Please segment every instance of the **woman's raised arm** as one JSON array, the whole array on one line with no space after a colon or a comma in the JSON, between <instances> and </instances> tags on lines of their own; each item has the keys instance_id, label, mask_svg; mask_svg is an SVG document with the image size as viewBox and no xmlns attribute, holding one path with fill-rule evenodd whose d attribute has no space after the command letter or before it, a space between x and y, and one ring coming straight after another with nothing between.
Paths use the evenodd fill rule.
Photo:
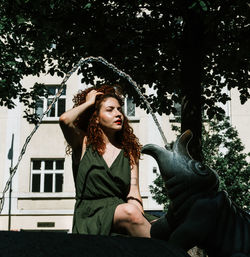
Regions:
<instances>
[{"instance_id":1,"label":"woman's raised arm","mask_svg":"<svg viewBox=\"0 0 250 257\"><path fill-rule=\"evenodd\" d=\"M81 149L82 141L83 143L83 138L86 134L87 133L78 128L74 125L74 121L90 107L95 103L96 96L104 93L99 92L95 91L97 90L91 90L87 95L86 97L86 101L82 104L72 109L67 111L61 115L59 119L59 123L65 138L68 144L72 147L73 151L79 149Z\"/></svg>"}]
</instances>

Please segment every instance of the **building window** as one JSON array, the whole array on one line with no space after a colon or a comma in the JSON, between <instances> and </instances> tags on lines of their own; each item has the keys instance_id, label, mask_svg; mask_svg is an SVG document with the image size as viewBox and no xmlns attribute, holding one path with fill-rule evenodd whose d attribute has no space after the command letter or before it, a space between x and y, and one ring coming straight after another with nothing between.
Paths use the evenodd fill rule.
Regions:
<instances>
[{"instance_id":1,"label":"building window","mask_svg":"<svg viewBox=\"0 0 250 257\"><path fill-rule=\"evenodd\" d=\"M174 106L176 110L176 113L174 114L175 118L180 118L181 116L181 104L176 102L175 101Z\"/></svg>"},{"instance_id":2,"label":"building window","mask_svg":"<svg viewBox=\"0 0 250 257\"><path fill-rule=\"evenodd\" d=\"M44 160L40 159L32 159L31 162L31 192L49 192L54 193L63 191L63 183L64 163L64 159L48 159Z\"/></svg>"},{"instance_id":3,"label":"building window","mask_svg":"<svg viewBox=\"0 0 250 257\"><path fill-rule=\"evenodd\" d=\"M48 94L47 97L41 97L39 101L37 101L36 105L36 109L35 111L38 116L41 117L43 113L47 110L48 106L52 103L53 99L58 92L60 88L60 86L58 85L47 85ZM60 97L54 104L50 110L46 115L44 118L44 120L57 120L60 116L62 114L65 112L66 102L66 87L65 87Z\"/></svg>"},{"instance_id":4,"label":"building window","mask_svg":"<svg viewBox=\"0 0 250 257\"><path fill-rule=\"evenodd\" d=\"M124 105L124 112L127 117L135 117L135 103L133 102L133 98L128 96L125 98Z\"/></svg>"}]
</instances>

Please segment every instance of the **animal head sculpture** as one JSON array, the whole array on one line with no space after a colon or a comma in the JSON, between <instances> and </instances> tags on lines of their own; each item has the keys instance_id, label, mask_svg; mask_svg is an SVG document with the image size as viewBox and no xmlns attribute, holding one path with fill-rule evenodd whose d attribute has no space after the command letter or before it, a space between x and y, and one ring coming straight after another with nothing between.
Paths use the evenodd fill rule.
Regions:
<instances>
[{"instance_id":1,"label":"animal head sculpture","mask_svg":"<svg viewBox=\"0 0 250 257\"><path fill-rule=\"evenodd\" d=\"M208 167L197 161L193 160L188 151L188 144L192 137L192 131L186 130L175 143L172 151L167 150L167 149L154 144L147 144L142 149L142 153L150 155L157 161L161 175L165 183L167 193L172 205L173 211L178 219L182 217L192 202L202 196L207 195L211 192L217 192L219 181L217 173Z\"/></svg>"},{"instance_id":2,"label":"animal head sculpture","mask_svg":"<svg viewBox=\"0 0 250 257\"><path fill-rule=\"evenodd\" d=\"M178 246L186 251L196 245L206 250L208 256L219 257L224 257L249 256L250 248L249 242L250 236L250 215L234 205L224 191L217 193L219 182L218 176L216 172L197 161L193 160L188 151L188 144L192 137L192 131L186 131L175 143L172 152L166 149L152 144L147 145L143 147L142 153L148 154L155 158L157 162L167 190L167 193L170 199L170 206L167 213L152 224L150 233L153 238L157 238L165 240L170 244Z\"/></svg>"}]
</instances>

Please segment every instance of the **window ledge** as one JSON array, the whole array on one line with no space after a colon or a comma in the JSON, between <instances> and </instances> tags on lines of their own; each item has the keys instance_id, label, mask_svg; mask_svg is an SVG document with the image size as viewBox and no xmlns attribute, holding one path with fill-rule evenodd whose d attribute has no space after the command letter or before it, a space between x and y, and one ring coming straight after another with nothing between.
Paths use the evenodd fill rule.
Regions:
<instances>
[{"instance_id":1,"label":"window ledge","mask_svg":"<svg viewBox=\"0 0 250 257\"><path fill-rule=\"evenodd\" d=\"M66 192L68 193L63 192L55 193L40 193L29 192L25 193L21 193L17 194L17 198L20 199L38 199L55 198L67 198L72 199L70 198L75 198L75 193L71 192Z\"/></svg>"},{"instance_id":2,"label":"window ledge","mask_svg":"<svg viewBox=\"0 0 250 257\"><path fill-rule=\"evenodd\" d=\"M42 123L58 123L59 121L59 117L55 117L51 118L45 117L42 121Z\"/></svg>"},{"instance_id":3,"label":"window ledge","mask_svg":"<svg viewBox=\"0 0 250 257\"><path fill-rule=\"evenodd\" d=\"M57 124L60 122L57 120L44 120L40 123L43 124Z\"/></svg>"},{"instance_id":4,"label":"window ledge","mask_svg":"<svg viewBox=\"0 0 250 257\"><path fill-rule=\"evenodd\" d=\"M136 117L129 116L127 117L130 123L131 121L132 123L136 122L140 122L140 118L135 116Z\"/></svg>"},{"instance_id":5,"label":"window ledge","mask_svg":"<svg viewBox=\"0 0 250 257\"><path fill-rule=\"evenodd\" d=\"M180 123L180 116L176 117L173 117L168 120L172 123Z\"/></svg>"},{"instance_id":6,"label":"window ledge","mask_svg":"<svg viewBox=\"0 0 250 257\"><path fill-rule=\"evenodd\" d=\"M41 122L41 124L54 124L52 123L57 124L59 123L59 117L57 117L52 119L44 118L43 119ZM29 122L31 124L35 124L33 122Z\"/></svg>"}]
</instances>

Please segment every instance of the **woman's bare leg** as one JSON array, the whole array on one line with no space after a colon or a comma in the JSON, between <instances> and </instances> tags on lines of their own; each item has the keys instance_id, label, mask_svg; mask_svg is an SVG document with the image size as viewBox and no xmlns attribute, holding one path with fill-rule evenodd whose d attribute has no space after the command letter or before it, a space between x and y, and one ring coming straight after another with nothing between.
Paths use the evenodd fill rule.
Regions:
<instances>
[{"instance_id":1,"label":"woman's bare leg","mask_svg":"<svg viewBox=\"0 0 250 257\"><path fill-rule=\"evenodd\" d=\"M132 204L126 203L125 203L117 206L117 207L114 214L113 227L116 232L122 231L126 230L127 233L132 236L139 237L151 237L150 235L150 231L151 225L147 220L142 214L138 207Z\"/></svg>"}]
</instances>

